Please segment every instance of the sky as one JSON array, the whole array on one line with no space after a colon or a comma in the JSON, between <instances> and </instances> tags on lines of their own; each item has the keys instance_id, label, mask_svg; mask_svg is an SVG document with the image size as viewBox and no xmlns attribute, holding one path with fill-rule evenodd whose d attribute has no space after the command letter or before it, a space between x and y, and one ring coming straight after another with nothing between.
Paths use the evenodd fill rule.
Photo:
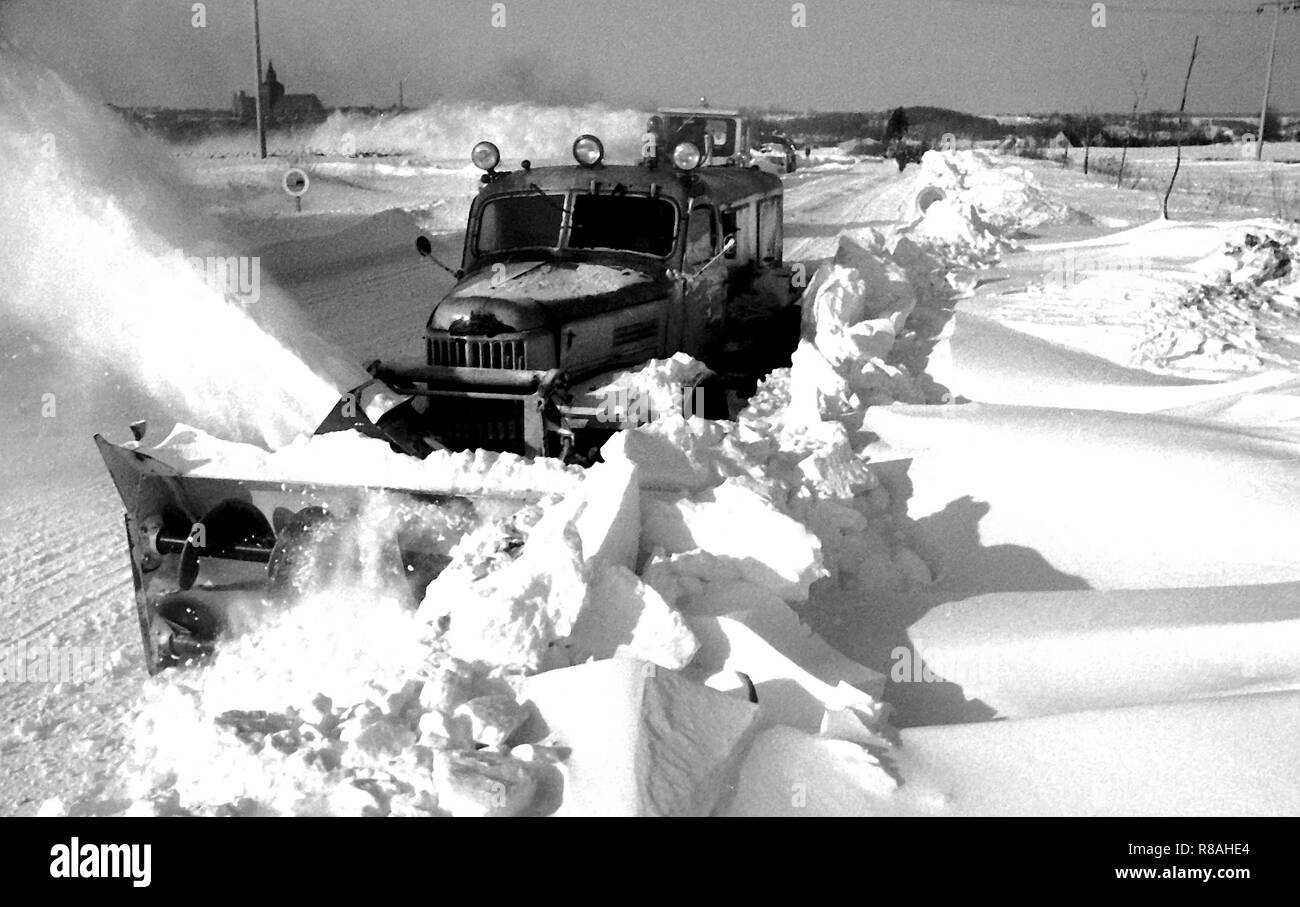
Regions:
<instances>
[{"instance_id":1,"label":"sky","mask_svg":"<svg viewBox=\"0 0 1300 907\"><path fill-rule=\"evenodd\" d=\"M694 102L704 95L714 107L741 106L805 110L871 110L927 104L986 114L1064 111L1128 111L1147 68L1145 109L1177 109L1194 35L1202 39L1187 108L1196 113L1258 113L1273 12L1257 15L1255 0L902 0L390 0L261 0L262 48L290 92L314 92L329 106L395 103L400 80L408 107L444 98L582 103L594 101L641 108ZM228 107L235 91L254 88L251 0L0 0L0 34L93 96L119 105ZM1282 15L1272 99L1282 111L1300 111L1300 14L1299 10ZM1096 9L1105 6L1103 28Z\"/></svg>"}]
</instances>

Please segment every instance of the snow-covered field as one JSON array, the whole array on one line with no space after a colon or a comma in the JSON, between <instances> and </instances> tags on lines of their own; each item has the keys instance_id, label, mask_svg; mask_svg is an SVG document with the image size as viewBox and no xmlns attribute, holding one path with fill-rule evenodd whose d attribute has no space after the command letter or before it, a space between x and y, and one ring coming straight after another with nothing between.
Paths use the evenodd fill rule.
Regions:
<instances>
[{"instance_id":1,"label":"snow-covered field","mask_svg":"<svg viewBox=\"0 0 1300 907\"><path fill-rule=\"evenodd\" d=\"M0 183L0 377L7 391L0 480L0 814L576 814L1296 814L1300 806L1294 727L1300 712L1300 378L1297 227L1257 200L1211 219L1197 194L1175 195L1171 222L1154 221L1155 197L1051 165L968 152L934 155L900 175L892 163L826 155L786 177L786 259L806 265L803 338L791 368L772 374L734 423L666 418L606 443L603 463L585 472L506 456L438 454L417 464L356 436L305 437L367 358L417 353L424 319L451 279L413 254L416 230L433 231L442 259L455 260L477 173L458 162L476 138L497 140L508 159L559 160L578 131L634 135L635 111L435 108L379 125L335 120L311 136L282 138L286 156L261 163L218 145L176 151L143 142L39 69L6 55L0 75L0 156L16 178ZM151 422L143 447L204 472L440 488L531 489L543 497L504 521L456 528L448 566L413 611L363 576L255 623L206 667L145 677L118 500L89 435L124 441L135 418ZM256 255L262 278L257 302L228 301L185 258ZM93 671L51 678L48 656L75 648L90 654ZM300 213L277 185L291 162L313 177ZM1294 164L1233 165L1234 180L1293 180ZM651 388L692 365L675 361L631 379ZM377 496L359 531L380 533L392 504ZM333 150L350 142L385 156L357 159Z\"/></svg>"}]
</instances>

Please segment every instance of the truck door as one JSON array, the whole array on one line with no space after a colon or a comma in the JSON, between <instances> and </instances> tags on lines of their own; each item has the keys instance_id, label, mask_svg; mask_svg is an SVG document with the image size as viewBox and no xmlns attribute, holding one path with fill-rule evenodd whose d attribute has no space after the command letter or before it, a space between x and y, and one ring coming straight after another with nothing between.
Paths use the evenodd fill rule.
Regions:
<instances>
[{"instance_id":1,"label":"truck door","mask_svg":"<svg viewBox=\"0 0 1300 907\"><path fill-rule=\"evenodd\" d=\"M680 349L697 358L703 357L714 329L719 327L726 314L726 282L727 270L723 258L716 256L721 242L716 214L712 206L694 206L688 217L682 268L685 282L681 323L682 330Z\"/></svg>"}]
</instances>

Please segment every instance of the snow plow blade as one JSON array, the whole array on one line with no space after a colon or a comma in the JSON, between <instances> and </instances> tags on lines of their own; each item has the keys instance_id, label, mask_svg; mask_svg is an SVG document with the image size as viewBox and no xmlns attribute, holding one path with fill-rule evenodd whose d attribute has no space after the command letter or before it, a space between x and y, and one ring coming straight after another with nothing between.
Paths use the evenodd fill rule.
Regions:
<instances>
[{"instance_id":1,"label":"snow plow blade","mask_svg":"<svg viewBox=\"0 0 1300 907\"><path fill-rule=\"evenodd\" d=\"M422 600L425 588L449 562L448 551L462 535L490 521L505 519L542 497L540 493L498 491L465 493L188 475L141 451L113 444L97 434L94 438L125 507L125 522L141 633L149 673L206 658L214 652L218 638L241 629L269 609L288 604L340 580L356 582L404 597L413 608ZM357 519L375 507L382 507L381 519Z\"/></svg>"}]
</instances>

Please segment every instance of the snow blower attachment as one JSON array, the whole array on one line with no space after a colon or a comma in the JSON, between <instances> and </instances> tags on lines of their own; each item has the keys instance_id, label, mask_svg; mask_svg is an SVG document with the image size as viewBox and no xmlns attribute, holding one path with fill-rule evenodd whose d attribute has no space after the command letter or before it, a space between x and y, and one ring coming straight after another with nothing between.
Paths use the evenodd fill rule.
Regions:
<instances>
[{"instance_id":1,"label":"snow blower attachment","mask_svg":"<svg viewBox=\"0 0 1300 907\"><path fill-rule=\"evenodd\" d=\"M450 561L449 552L464 535L492 521L505 521L543 496L535 492L446 492L185 474L142 451L113 444L97 434L94 438L124 504L127 539L147 667L150 673L210 657L221 635L240 632L260 614L339 584L360 585L418 607L428 585ZM317 433L352 427L420 456L424 441L368 423L340 425L345 399Z\"/></svg>"}]
</instances>

